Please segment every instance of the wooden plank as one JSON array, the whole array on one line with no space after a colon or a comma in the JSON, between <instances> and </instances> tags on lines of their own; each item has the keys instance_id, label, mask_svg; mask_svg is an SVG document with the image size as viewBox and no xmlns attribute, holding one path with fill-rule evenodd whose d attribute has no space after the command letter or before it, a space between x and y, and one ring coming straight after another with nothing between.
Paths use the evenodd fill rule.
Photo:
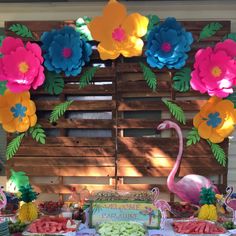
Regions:
<instances>
[{"instance_id":1,"label":"wooden plank","mask_svg":"<svg viewBox=\"0 0 236 236\"><path fill-rule=\"evenodd\" d=\"M77 193L78 192L82 190L82 189L86 187L90 192L93 191L102 191L106 190L106 191L110 190L114 190L114 186L110 185L98 185L100 184L94 185L96 184L90 185L85 184L83 185L64 185L44 184L40 184L34 183L32 184L36 192L41 193L54 193L59 194L57 193L64 194L71 194L72 190L72 187L76 188Z\"/></svg>"},{"instance_id":2,"label":"wooden plank","mask_svg":"<svg viewBox=\"0 0 236 236\"><path fill-rule=\"evenodd\" d=\"M149 128L156 129L157 125L161 122L160 120L156 121L158 120L147 119L148 118L144 119L118 119L118 129L138 129ZM193 123L192 119L190 120L186 120L186 124L185 125L181 125L179 126L183 129L190 129L193 127ZM171 120L170 118L169 120Z\"/></svg>"},{"instance_id":3,"label":"wooden plank","mask_svg":"<svg viewBox=\"0 0 236 236\"><path fill-rule=\"evenodd\" d=\"M118 101L118 111L154 111L159 110L164 111L168 111L168 109L165 104L161 101L128 101L124 102L120 101L119 103ZM199 111L200 109L206 102L205 100L198 100L190 101L184 100L186 101L173 101L177 104L185 111Z\"/></svg>"},{"instance_id":4,"label":"wooden plank","mask_svg":"<svg viewBox=\"0 0 236 236\"><path fill-rule=\"evenodd\" d=\"M69 95L78 95L76 96L85 95L111 95L114 93L112 84L98 85L91 84L86 87L82 89L80 89L79 84L66 84L63 90L63 93ZM36 91L32 90L32 94L35 94L48 95L48 91L47 93L43 88L41 88Z\"/></svg>"},{"instance_id":5,"label":"wooden plank","mask_svg":"<svg viewBox=\"0 0 236 236\"><path fill-rule=\"evenodd\" d=\"M65 176L70 177L75 176L73 177L86 176L92 176L96 177L103 176L114 176L115 167L90 167L82 166L84 167L72 166L57 166L45 167L41 168L34 166L18 166L14 167L15 166L9 166L8 169L8 177L9 175L9 169L13 167L16 172L17 171L24 171L29 176Z\"/></svg>"},{"instance_id":6,"label":"wooden plank","mask_svg":"<svg viewBox=\"0 0 236 236\"><path fill-rule=\"evenodd\" d=\"M92 148L87 147L83 148L79 147L66 147L68 148L62 147L55 147L52 149L45 148L32 146L31 148L30 146L30 152L28 147L23 146L17 151L17 156L33 156L31 155L38 156L65 156L63 157L70 156L81 156L90 157L95 156L93 157L104 156L114 156L115 151L114 148L108 147L100 148L102 147L90 147Z\"/></svg>"},{"instance_id":7,"label":"wooden plank","mask_svg":"<svg viewBox=\"0 0 236 236\"><path fill-rule=\"evenodd\" d=\"M62 157L48 156L47 157L43 156L27 156L23 157L17 156L13 160L9 160L8 163L9 165L20 166L40 166L40 168L51 166L95 166L99 167L104 166L114 166L114 157L76 157L66 156Z\"/></svg>"},{"instance_id":8,"label":"wooden plank","mask_svg":"<svg viewBox=\"0 0 236 236\"><path fill-rule=\"evenodd\" d=\"M63 119L63 118L52 124L46 119L39 119L38 122L45 128L61 129L62 128L68 129L68 128L87 129L111 129L114 127L114 123L116 123L112 120L104 119L95 120L97 119Z\"/></svg>"},{"instance_id":9,"label":"wooden plank","mask_svg":"<svg viewBox=\"0 0 236 236\"><path fill-rule=\"evenodd\" d=\"M132 166L139 167L147 167L164 168L162 167L169 168L173 168L174 165L176 161L176 158L171 157L165 158L159 158L145 157L147 156L141 157L133 157L127 158L123 156L119 156L118 163L119 167L128 167ZM181 163L181 167L191 168L192 167L196 167L201 168L202 166L210 168L218 167L219 165L215 158L210 156L206 157L200 157L196 156L191 158L183 157Z\"/></svg>"},{"instance_id":10,"label":"wooden plank","mask_svg":"<svg viewBox=\"0 0 236 236\"><path fill-rule=\"evenodd\" d=\"M46 140L46 147L93 147L101 147L99 146L106 147L114 147L115 139L113 138L90 138L70 137L47 137ZM31 138L29 137L25 137L22 142L22 146L30 146L28 147L34 146L38 146L42 148L43 146L40 144L36 142ZM8 139L8 143L10 140L11 139Z\"/></svg>"},{"instance_id":11,"label":"wooden plank","mask_svg":"<svg viewBox=\"0 0 236 236\"><path fill-rule=\"evenodd\" d=\"M72 104L68 109L68 111L109 111L115 109L115 101L110 100L106 100L102 101L103 100L99 101L74 101ZM42 111L49 111L53 110L56 105L60 104L60 101L51 101L39 100L35 100L35 105L36 103L37 110Z\"/></svg>"},{"instance_id":12,"label":"wooden plank","mask_svg":"<svg viewBox=\"0 0 236 236\"><path fill-rule=\"evenodd\" d=\"M143 167L138 167L138 168L134 166L132 167L119 167L118 165L118 176L135 177L148 176L163 177L167 177L172 169L173 168L167 168ZM225 174L227 170L225 168L221 167L216 167L213 169L205 168L203 165L201 168L197 167L192 167L188 168L182 167L180 169L179 176L184 176L190 174L197 174L205 176L209 176L213 175L217 173Z\"/></svg>"}]
</instances>

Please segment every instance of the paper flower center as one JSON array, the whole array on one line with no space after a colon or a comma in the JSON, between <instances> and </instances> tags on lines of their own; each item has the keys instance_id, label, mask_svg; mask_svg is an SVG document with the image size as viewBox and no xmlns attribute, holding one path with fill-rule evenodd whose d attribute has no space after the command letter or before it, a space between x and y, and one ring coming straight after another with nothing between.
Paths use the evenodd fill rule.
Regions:
<instances>
[{"instance_id":1,"label":"paper flower center","mask_svg":"<svg viewBox=\"0 0 236 236\"><path fill-rule=\"evenodd\" d=\"M124 41L126 37L126 34L124 29L120 27L117 28L116 27L112 33L112 38L117 41L120 42Z\"/></svg>"},{"instance_id":2,"label":"paper flower center","mask_svg":"<svg viewBox=\"0 0 236 236\"><path fill-rule=\"evenodd\" d=\"M219 77L221 75L222 71L220 67L216 66L212 68L211 72L214 77Z\"/></svg>"},{"instance_id":3,"label":"paper flower center","mask_svg":"<svg viewBox=\"0 0 236 236\"><path fill-rule=\"evenodd\" d=\"M64 48L62 52L64 58L70 58L72 55L72 49L70 48Z\"/></svg>"},{"instance_id":4,"label":"paper flower center","mask_svg":"<svg viewBox=\"0 0 236 236\"><path fill-rule=\"evenodd\" d=\"M161 49L165 52L170 52L172 47L171 48L171 44L167 42L165 42L161 45Z\"/></svg>"},{"instance_id":5,"label":"paper flower center","mask_svg":"<svg viewBox=\"0 0 236 236\"><path fill-rule=\"evenodd\" d=\"M13 114L14 118L19 118L20 120L27 115L25 113L27 109L25 106L21 106L23 105L19 103L14 106L16 107L11 107L11 111Z\"/></svg>"},{"instance_id":6,"label":"paper flower center","mask_svg":"<svg viewBox=\"0 0 236 236\"><path fill-rule=\"evenodd\" d=\"M18 68L21 73L25 73L28 72L29 68L29 65L25 62L21 62L18 66Z\"/></svg>"},{"instance_id":7,"label":"paper flower center","mask_svg":"<svg viewBox=\"0 0 236 236\"><path fill-rule=\"evenodd\" d=\"M211 113L208 115L207 124L207 125L213 127L211 128L215 128L221 123L222 119L219 117L219 112L214 112L216 113Z\"/></svg>"}]
</instances>

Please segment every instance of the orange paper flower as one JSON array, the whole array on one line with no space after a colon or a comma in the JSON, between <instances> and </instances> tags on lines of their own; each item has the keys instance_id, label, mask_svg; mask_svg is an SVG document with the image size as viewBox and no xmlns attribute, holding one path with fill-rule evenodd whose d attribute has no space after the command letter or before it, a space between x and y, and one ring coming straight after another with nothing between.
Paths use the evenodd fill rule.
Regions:
<instances>
[{"instance_id":1,"label":"orange paper flower","mask_svg":"<svg viewBox=\"0 0 236 236\"><path fill-rule=\"evenodd\" d=\"M229 100L223 100L213 95L208 101L201 109L199 113L194 117L193 122L194 125L198 130L199 135L204 139L209 139L213 143L219 143L221 142L232 133L234 129L234 125L236 124L236 109L234 109L234 104Z\"/></svg>"},{"instance_id":2,"label":"orange paper flower","mask_svg":"<svg viewBox=\"0 0 236 236\"><path fill-rule=\"evenodd\" d=\"M100 54L101 60L111 59L115 59L121 54L126 57L139 56L142 54L143 42L141 38L146 34L149 20L145 16L135 13L128 15L127 14L125 6L121 4L114 0L111 0L105 7L103 11L103 15L96 17L92 20L88 26L91 32L93 39L100 42L98 46L98 50Z\"/></svg>"},{"instance_id":3,"label":"orange paper flower","mask_svg":"<svg viewBox=\"0 0 236 236\"><path fill-rule=\"evenodd\" d=\"M14 132L23 132L28 131L29 127L33 127L36 123L37 122L36 109L34 102L30 99L30 94L27 90L27 92L18 93L14 94L8 90L7 89L2 97L0 94L0 123L5 131L13 133Z\"/></svg>"}]
</instances>

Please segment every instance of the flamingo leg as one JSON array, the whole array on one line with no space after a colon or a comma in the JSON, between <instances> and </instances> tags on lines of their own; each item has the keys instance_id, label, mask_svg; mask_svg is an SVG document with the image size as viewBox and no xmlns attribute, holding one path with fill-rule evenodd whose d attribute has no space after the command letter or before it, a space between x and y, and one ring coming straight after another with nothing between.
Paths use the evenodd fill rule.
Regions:
<instances>
[{"instance_id":1,"label":"flamingo leg","mask_svg":"<svg viewBox=\"0 0 236 236\"><path fill-rule=\"evenodd\" d=\"M236 224L236 210L233 210L233 222L235 226Z\"/></svg>"},{"instance_id":2,"label":"flamingo leg","mask_svg":"<svg viewBox=\"0 0 236 236\"><path fill-rule=\"evenodd\" d=\"M167 215L165 210L161 210L161 217L160 228L163 229L165 228Z\"/></svg>"}]
</instances>

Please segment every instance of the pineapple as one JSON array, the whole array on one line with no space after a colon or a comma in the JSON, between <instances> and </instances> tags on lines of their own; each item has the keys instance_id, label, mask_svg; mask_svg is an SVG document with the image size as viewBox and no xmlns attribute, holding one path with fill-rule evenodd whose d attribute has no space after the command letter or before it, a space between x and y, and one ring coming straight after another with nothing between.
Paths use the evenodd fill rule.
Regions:
<instances>
[{"instance_id":1,"label":"pineapple","mask_svg":"<svg viewBox=\"0 0 236 236\"><path fill-rule=\"evenodd\" d=\"M213 188L204 188L204 186L201 190L200 195L200 204L202 205L200 208L198 216L199 219L206 220L217 221L218 217L217 214L217 210L215 205L216 201L215 192L211 189Z\"/></svg>"},{"instance_id":2,"label":"pineapple","mask_svg":"<svg viewBox=\"0 0 236 236\"><path fill-rule=\"evenodd\" d=\"M25 223L26 222L30 222L38 218L38 210L36 205L33 201L37 198L37 193L35 192L30 184L29 184L25 186L21 186L19 190L21 193L21 195L20 200L23 202L19 210L19 216L18 216L20 221Z\"/></svg>"}]
</instances>

